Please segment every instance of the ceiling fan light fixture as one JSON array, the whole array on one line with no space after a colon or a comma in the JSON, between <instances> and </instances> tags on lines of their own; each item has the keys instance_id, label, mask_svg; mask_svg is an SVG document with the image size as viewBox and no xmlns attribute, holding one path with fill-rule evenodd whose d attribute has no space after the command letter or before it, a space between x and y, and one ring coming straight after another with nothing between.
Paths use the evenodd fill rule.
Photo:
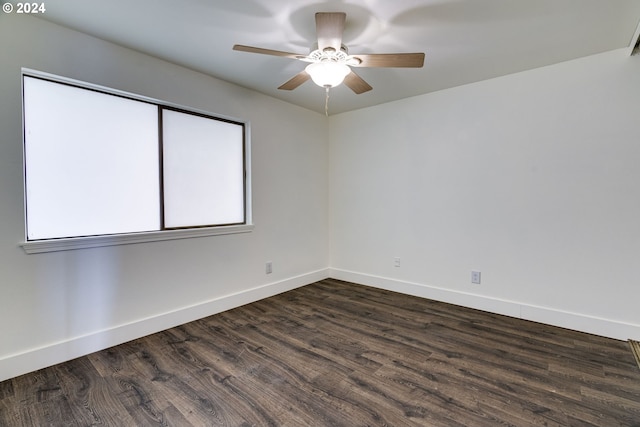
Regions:
<instances>
[{"instance_id":1,"label":"ceiling fan light fixture","mask_svg":"<svg viewBox=\"0 0 640 427\"><path fill-rule=\"evenodd\" d=\"M322 87L335 87L341 84L346 76L351 72L350 68L345 64L331 61L322 61L320 62L312 63L305 68L306 72L310 75L315 84Z\"/></svg>"},{"instance_id":2,"label":"ceiling fan light fixture","mask_svg":"<svg viewBox=\"0 0 640 427\"><path fill-rule=\"evenodd\" d=\"M376 68L387 67L420 68L424 65L425 53L406 53L360 54L350 57L348 48L342 43L346 16L345 12L319 12L315 14L317 43L313 45L308 55L242 45L234 45L233 50L282 57L299 60L311 64L277 88L290 91L311 80L320 87L326 88L327 101L330 89L343 83L356 94L361 94L372 90L371 86L349 67L361 67Z\"/></svg>"}]
</instances>

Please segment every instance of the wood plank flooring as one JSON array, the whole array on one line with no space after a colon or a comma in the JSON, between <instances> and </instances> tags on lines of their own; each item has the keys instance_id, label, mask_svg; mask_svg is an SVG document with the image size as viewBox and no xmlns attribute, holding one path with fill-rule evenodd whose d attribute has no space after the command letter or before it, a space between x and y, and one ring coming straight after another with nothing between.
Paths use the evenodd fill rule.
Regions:
<instances>
[{"instance_id":1,"label":"wood plank flooring","mask_svg":"<svg viewBox=\"0 0 640 427\"><path fill-rule=\"evenodd\" d=\"M330 279L7 381L0 383L0 426L368 426L581 426L640 426L640 372L627 343Z\"/></svg>"}]
</instances>

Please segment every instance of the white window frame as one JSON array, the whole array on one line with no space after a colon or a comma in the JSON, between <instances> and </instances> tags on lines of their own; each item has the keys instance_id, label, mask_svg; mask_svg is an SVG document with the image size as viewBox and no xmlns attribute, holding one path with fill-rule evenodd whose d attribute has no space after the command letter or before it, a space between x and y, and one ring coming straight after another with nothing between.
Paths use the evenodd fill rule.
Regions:
<instances>
[{"instance_id":1,"label":"white window frame","mask_svg":"<svg viewBox=\"0 0 640 427\"><path fill-rule=\"evenodd\" d=\"M247 121L208 112L139 95L30 69L23 67L21 77L21 86L24 81L24 76L40 78L60 83L132 99L172 109L232 122L241 123L244 129L245 193L245 222L241 224L187 228L103 235L35 240L29 241L26 234L27 227L26 206L26 182L24 182L24 218L25 240L19 244L27 254L69 250L138 243L202 237L251 232L254 227L252 221L251 190L251 175L250 126ZM23 165L26 174L26 163L24 162L25 136L23 131ZM23 130L25 124L23 115Z\"/></svg>"}]
</instances>

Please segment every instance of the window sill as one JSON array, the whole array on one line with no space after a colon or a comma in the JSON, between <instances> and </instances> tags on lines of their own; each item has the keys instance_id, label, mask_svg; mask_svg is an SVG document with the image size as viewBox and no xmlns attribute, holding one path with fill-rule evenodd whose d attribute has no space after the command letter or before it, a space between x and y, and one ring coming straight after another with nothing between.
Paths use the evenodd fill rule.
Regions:
<instances>
[{"instance_id":1,"label":"window sill","mask_svg":"<svg viewBox=\"0 0 640 427\"><path fill-rule=\"evenodd\" d=\"M254 226L251 224L229 226L186 229L147 232L113 235L80 237L32 241L28 241L20 243L25 252L29 254L101 247L159 241L202 237L218 235L242 233L252 232Z\"/></svg>"}]
</instances>

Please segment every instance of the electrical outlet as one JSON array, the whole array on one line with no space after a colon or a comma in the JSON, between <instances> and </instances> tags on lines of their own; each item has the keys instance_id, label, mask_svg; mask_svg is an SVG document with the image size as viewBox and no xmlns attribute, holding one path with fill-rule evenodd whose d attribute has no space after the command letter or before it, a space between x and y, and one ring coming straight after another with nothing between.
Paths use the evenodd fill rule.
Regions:
<instances>
[{"instance_id":1,"label":"electrical outlet","mask_svg":"<svg viewBox=\"0 0 640 427\"><path fill-rule=\"evenodd\" d=\"M479 271L472 271L471 274L471 283L476 284L480 284L481 282L481 272Z\"/></svg>"},{"instance_id":2,"label":"electrical outlet","mask_svg":"<svg viewBox=\"0 0 640 427\"><path fill-rule=\"evenodd\" d=\"M273 270L272 269L272 262L270 261L265 264L265 273L267 274L271 274Z\"/></svg>"},{"instance_id":3,"label":"electrical outlet","mask_svg":"<svg viewBox=\"0 0 640 427\"><path fill-rule=\"evenodd\" d=\"M394 260L394 266L396 267L400 267L401 264L400 257L395 257Z\"/></svg>"}]
</instances>

